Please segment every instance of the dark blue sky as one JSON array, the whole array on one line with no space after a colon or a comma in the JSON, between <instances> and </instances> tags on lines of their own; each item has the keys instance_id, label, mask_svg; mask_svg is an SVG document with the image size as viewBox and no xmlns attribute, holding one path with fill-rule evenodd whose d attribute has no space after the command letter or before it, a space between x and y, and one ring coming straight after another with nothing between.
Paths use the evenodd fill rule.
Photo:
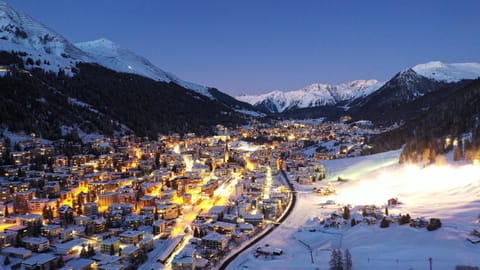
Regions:
<instances>
[{"instance_id":1,"label":"dark blue sky","mask_svg":"<svg viewBox=\"0 0 480 270\"><path fill-rule=\"evenodd\" d=\"M28 14L74 42L91 40L103 37L107 38L146 57L159 67L187 80L218 88L230 94L267 92L274 89L293 90L314 82L337 83L360 79L372 79L387 80L398 71L417 64L433 60L448 62L480 62L480 1L361 1L357 0L347 1L336 0L326 1L275 1L245 0L238 1L182 0L157 1L83 0L79 1L51 0L6 0L11 6Z\"/></svg>"}]
</instances>

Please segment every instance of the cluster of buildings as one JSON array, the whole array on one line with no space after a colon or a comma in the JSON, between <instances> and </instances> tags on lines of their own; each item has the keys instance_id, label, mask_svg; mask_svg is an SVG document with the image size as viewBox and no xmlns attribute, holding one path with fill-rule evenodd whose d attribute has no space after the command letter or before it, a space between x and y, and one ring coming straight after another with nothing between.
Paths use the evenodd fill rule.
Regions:
<instances>
[{"instance_id":1,"label":"cluster of buildings","mask_svg":"<svg viewBox=\"0 0 480 270\"><path fill-rule=\"evenodd\" d=\"M242 130L242 137L257 141L268 141L273 147L282 144L282 149L290 154L296 154L294 149L309 149L314 151L306 151L307 156L318 160L342 158L360 155L372 147L368 143L368 138L373 134L384 133L387 129L374 127L372 123L364 120L355 122L349 122L348 120L337 122L326 122L318 120L292 121L282 121L271 124L260 123L249 129Z\"/></svg>"},{"instance_id":2,"label":"cluster of buildings","mask_svg":"<svg viewBox=\"0 0 480 270\"><path fill-rule=\"evenodd\" d=\"M281 121L269 124L257 123L230 131L218 125L216 136L200 137L193 134L163 136L154 140L132 136L117 138L100 137L88 143L65 141L46 142L33 136L29 139L15 140L0 137L0 261L8 258L10 267L21 266L26 269L124 269L142 264L171 263L172 269L203 269L217 261L233 247L254 236L271 221L275 221L286 209L292 197L288 189L276 176L279 170L288 170L294 181L308 185L327 176L322 160L356 155L368 147L366 143L369 135L378 132L367 122L345 123L325 123L321 121L292 122ZM334 189L328 188L316 191L323 195L334 193ZM332 215L332 226L344 226Z\"/></svg>"},{"instance_id":3,"label":"cluster of buildings","mask_svg":"<svg viewBox=\"0 0 480 270\"><path fill-rule=\"evenodd\" d=\"M263 228L266 220L274 220L282 214L288 203L290 195L286 187L274 177L281 167L282 149L270 143L257 148L243 141L242 129L229 131L219 125L217 136L198 137L193 134L164 136L151 140L129 136L118 138L99 138L90 143L71 142L63 140L47 143L33 136L27 140L0 139L1 164L0 171L0 260L7 260L7 267L29 269L124 269L146 263L171 262L173 269L199 269L207 267L234 246L250 237ZM178 238L183 241L170 241Z\"/></svg>"}]
</instances>

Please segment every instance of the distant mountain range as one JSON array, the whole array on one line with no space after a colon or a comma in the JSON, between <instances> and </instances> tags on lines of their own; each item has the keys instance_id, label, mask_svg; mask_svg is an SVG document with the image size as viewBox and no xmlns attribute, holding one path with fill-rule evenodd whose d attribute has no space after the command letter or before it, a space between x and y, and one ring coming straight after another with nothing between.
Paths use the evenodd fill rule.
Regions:
<instances>
[{"instance_id":1,"label":"distant mountain range","mask_svg":"<svg viewBox=\"0 0 480 270\"><path fill-rule=\"evenodd\" d=\"M459 88L474 79L480 76L480 63L461 63L447 64L436 61L420 64L400 72L386 82L379 82L375 80L359 80L337 85L315 83L298 90L284 92L275 91L259 95L248 95L238 96L237 99L250 103L257 109L267 113L299 118L306 117L319 117L323 116L334 118L343 115L350 115L358 119L367 119L372 120L378 124L388 124L405 121L435 104L454 90Z\"/></svg>"},{"instance_id":2,"label":"distant mountain range","mask_svg":"<svg viewBox=\"0 0 480 270\"><path fill-rule=\"evenodd\" d=\"M309 85L301 89L287 92L275 91L260 95L247 95L237 96L237 99L251 104L258 109L268 113L280 113L291 110L304 108L308 108L329 105L334 105L342 101L364 96L378 89L382 84L375 80L357 80L352 82L336 85L316 83Z\"/></svg>"}]
</instances>

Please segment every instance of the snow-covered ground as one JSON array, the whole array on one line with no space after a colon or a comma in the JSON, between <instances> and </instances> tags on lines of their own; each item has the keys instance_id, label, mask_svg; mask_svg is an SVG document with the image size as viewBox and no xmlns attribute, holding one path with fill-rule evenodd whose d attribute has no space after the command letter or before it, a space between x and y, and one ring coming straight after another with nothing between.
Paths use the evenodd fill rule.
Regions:
<instances>
[{"instance_id":1,"label":"snow-covered ground","mask_svg":"<svg viewBox=\"0 0 480 270\"><path fill-rule=\"evenodd\" d=\"M432 257L433 269L454 269L456 265L480 266L479 246L468 242L466 238L476 239L469 233L475 228L480 229L478 218L480 206L480 166L467 165L463 163L452 164L441 167L432 166L425 168L409 165L397 165L399 150L371 156L325 162L329 180L335 179L340 176L351 180L344 182L334 182L337 192L330 196L321 196L312 192L313 187L326 186L325 181L308 186L295 186L298 190L296 207L288 219L268 236L238 257L229 265L228 269L327 269L332 249L350 250L353 258L353 269L429 269L429 258ZM318 221L334 212L339 212L343 205L349 204L353 207L374 203L382 209L391 197L397 197L402 204L389 208L389 215L409 214L413 217L440 218L443 225L440 229L430 232L423 228L415 228L405 225L392 224L389 228L380 228L379 223L372 225L361 223L353 227L347 225L339 229L322 227ZM266 258L254 256L254 249L267 244L272 247L283 249L284 255ZM327 199L335 201L336 205L326 204Z\"/></svg>"}]
</instances>

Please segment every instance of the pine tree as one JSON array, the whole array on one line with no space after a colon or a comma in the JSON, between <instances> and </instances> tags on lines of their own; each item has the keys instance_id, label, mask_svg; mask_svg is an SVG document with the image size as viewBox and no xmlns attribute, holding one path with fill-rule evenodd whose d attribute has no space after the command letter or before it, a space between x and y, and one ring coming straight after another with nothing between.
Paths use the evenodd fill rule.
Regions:
<instances>
[{"instance_id":1,"label":"pine tree","mask_svg":"<svg viewBox=\"0 0 480 270\"><path fill-rule=\"evenodd\" d=\"M463 159L463 144L461 139L460 139L455 149L454 150L454 154L453 159L454 161L458 161L462 159Z\"/></svg>"},{"instance_id":2,"label":"pine tree","mask_svg":"<svg viewBox=\"0 0 480 270\"><path fill-rule=\"evenodd\" d=\"M356 225L356 221L353 217L351 220L351 227L354 227Z\"/></svg>"},{"instance_id":3,"label":"pine tree","mask_svg":"<svg viewBox=\"0 0 480 270\"><path fill-rule=\"evenodd\" d=\"M347 220L350 218L350 209L346 206L344 208L343 217L346 221Z\"/></svg>"},{"instance_id":4,"label":"pine tree","mask_svg":"<svg viewBox=\"0 0 480 270\"><path fill-rule=\"evenodd\" d=\"M80 257L84 258L88 257L87 254L87 250L86 252L85 246L86 245L82 244L82 248L80 253Z\"/></svg>"},{"instance_id":5,"label":"pine tree","mask_svg":"<svg viewBox=\"0 0 480 270\"><path fill-rule=\"evenodd\" d=\"M346 249L345 251L344 260L345 270L352 270L352 265L353 265L352 261L352 257L350 253L349 249Z\"/></svg>"},{"instance_id":6,"label":"pine tree","mask_svg":"<svg viewBox=\"0 0 480 270\"><path fill-rule=\"evenodd\" d=\"M57 262L58 266L58 268L60 268L66 265L65 264L65 263L62 255L61 254Z\"/></svg>"},{"instance_id":7,"label":"pine tree","mask_svg":"<svg viewBox=\"0 0 480 270\"><path fill-rule=\"evenodd\" d=\"M337 249L333 249L335 250L332 250L330 262L329 261L330 266L330 270L344 270L343 263L342 253L341 250Z\"/></svg>"},{"instance_id":8,"label":"pine tree","mask_svg":"<svg viewBox=\"0 0 480 270\"><path fill-rule=\"evenodd\" d=\"M10 263L10 259L8 255L7 255L4 260L4 265L9 265Z\"/></svg>"}]
</instances>

